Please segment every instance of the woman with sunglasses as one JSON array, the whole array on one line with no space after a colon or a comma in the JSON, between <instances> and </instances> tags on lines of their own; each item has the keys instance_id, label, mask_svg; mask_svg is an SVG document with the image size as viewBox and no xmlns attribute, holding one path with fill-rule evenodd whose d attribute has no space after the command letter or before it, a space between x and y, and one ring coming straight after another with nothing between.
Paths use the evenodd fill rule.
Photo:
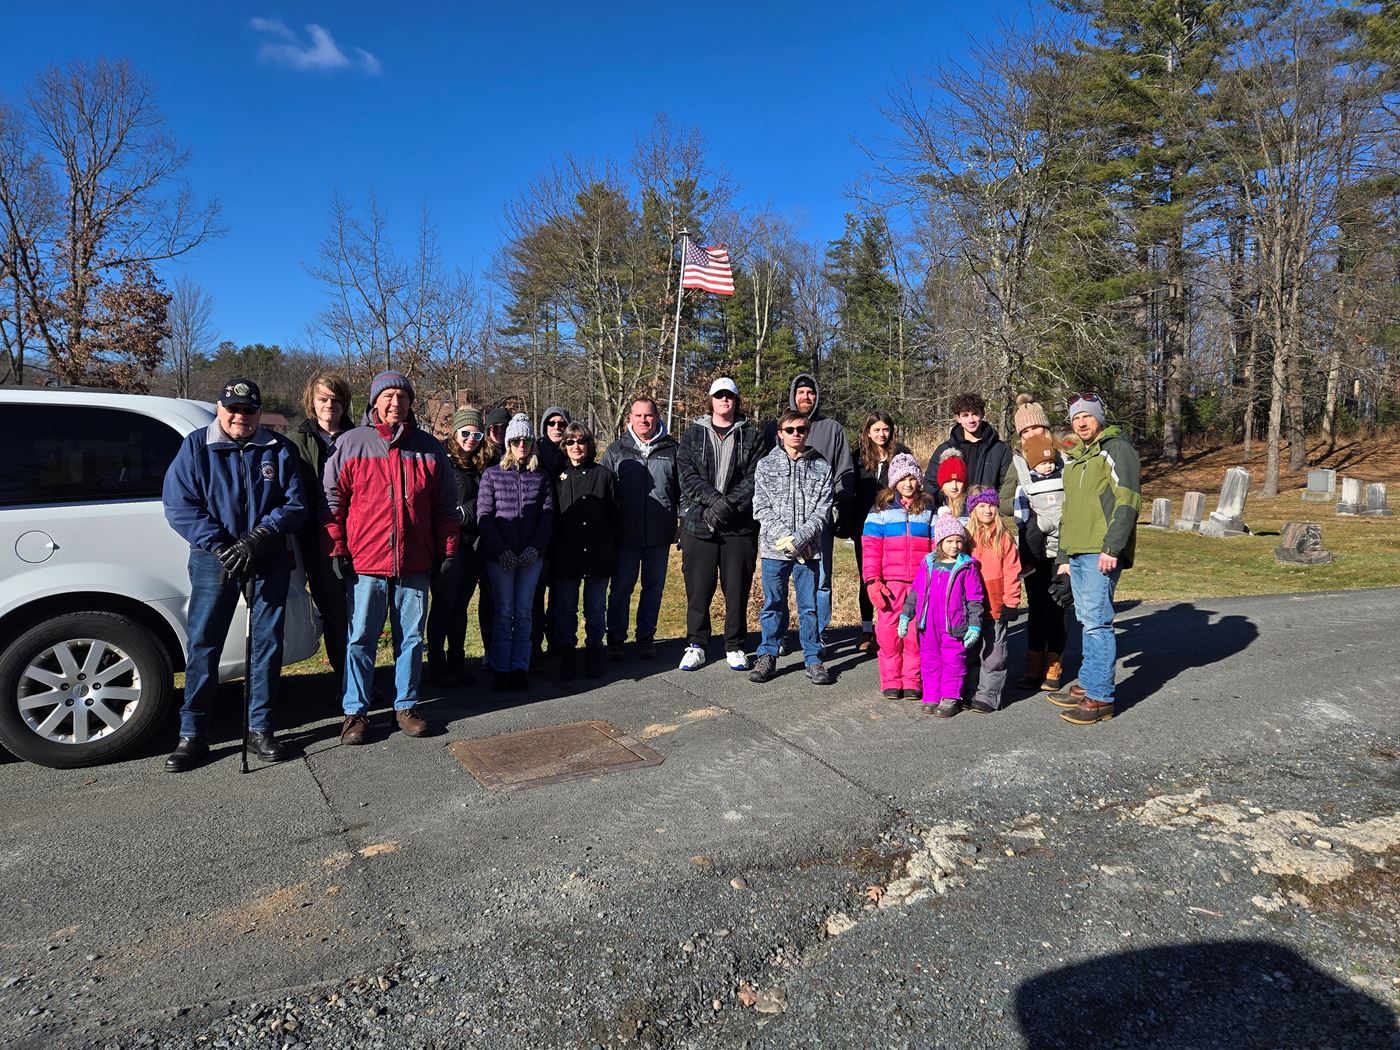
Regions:
<instances>
[{"instance_id":1,"label":"woman with sunglasses","mask_svg":"<svg viewBox=\"0 0 1400 1050\"><path fill-rule=\"evenodd\" d=\"M557 651L560 680L568 681L577 676L576 656L579 594L582 587L585 627L584 669L590 679L602 676L608 582L616 561L615 537L620 524L614 475L596 462L596 445L591 431L579 422L568 423L558 442L567 461L555 479L557 517L549 554L551 638L550 653Z\"/></svg>"},{"instance_id":2,"label":"woman with sunglasses","mask_svg":"<svg viewBox=\"0 0 1400 1050\"><path fill-rule=\"evenodd\" d=\"M542 558L550 543L554 516L553 487L538 469L538 460L534 450L535 436L528 418L520 412L508 424L505 435L505 452L499 464L490 467L482 474L477 500L477 518L481 552L495 605L489 658L495 691L527 690L531 645L532 599L543 567Z\"/></svg>"},{"instance_id":3,"label":"woman with sunglasses","mask_svg":"<svg viewBox=\"0 0 1400 1050\"><path fill-rule=\"evenodd\" d=\"M426 628L429 678L438 687L450 688L472 683L472 677L465 669L465 640L469 605L482 574L482 561L478 551L477 498L481 477L489 462L481 410L473 405L457 409L452 419L452 433L447 443L449 458L457 486L459 515L461 520L457 554L451 569L434 580L431 586L431 602Z\"/></svg>"}]
</instances>

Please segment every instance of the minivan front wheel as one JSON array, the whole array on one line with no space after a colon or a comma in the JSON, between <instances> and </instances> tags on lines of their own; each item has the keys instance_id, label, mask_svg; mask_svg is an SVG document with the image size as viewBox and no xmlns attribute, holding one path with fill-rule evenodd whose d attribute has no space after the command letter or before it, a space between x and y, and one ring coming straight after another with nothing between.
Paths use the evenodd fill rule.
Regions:
<instances>
[{"instance_id":1,"label":"minivan front wheel","mask_svg":"<svg viewBox=\"0 0 1400 1050\"><path fill-rule=\"evenodd\" d=\"M126 615L93 611L59 615L20 635L0 653L0 743L17 757L50 767L71 768L108 761L140 745L163 720L173 699L171 664L162 646L149 629Z\"/></svg>"}]
</instances>

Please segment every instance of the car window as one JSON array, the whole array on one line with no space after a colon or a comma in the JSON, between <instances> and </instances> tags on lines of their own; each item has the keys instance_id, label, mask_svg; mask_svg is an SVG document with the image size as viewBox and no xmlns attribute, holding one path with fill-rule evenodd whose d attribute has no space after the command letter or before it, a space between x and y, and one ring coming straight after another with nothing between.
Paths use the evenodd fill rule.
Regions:
<instances>
[{"instance_id":1,"label":"car window","mask_svg":"<svg viewBox=\"0 0 1400 1050\"><path fill-rule=\"evenodd\" d=\"M177 453L183 435L167 424L137 413L111 408L68 405L4 405L6 446L0 454L0 506L106 501L121 499L160 499L165 471Z\"/></svg>"}]
</instances>

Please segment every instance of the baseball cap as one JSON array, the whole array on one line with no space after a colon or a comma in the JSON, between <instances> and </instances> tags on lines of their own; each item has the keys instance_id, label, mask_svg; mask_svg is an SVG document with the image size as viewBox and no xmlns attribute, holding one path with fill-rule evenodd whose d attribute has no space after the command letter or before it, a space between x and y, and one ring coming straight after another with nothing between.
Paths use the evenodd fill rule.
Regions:
<instances>
[{"instance_id":1,"label":"baseball cap","mask_svg":"<svg viewBox=\"0 0 1400 1050\"><path fill-rule=\"evenodd\" d=\"M250 406L255 410L261 410L261 400L260 389L257 383L250 379L242 377L235 377L228 380L224 386L218 403L227 408L231 408L235 406Z\"/></svg>"},{"instance_id":2,"label":"baseball cap","mask_svg":"<svg viewBox=\"0 0 1400 1050\"><path fill-rule=\"evenodd\" d=\"M721 392L727 392L732 394L735 398L739 398L739 391L733 379L726 377L721 377L714 380L709 389L709 396L713 396Z\"/></svg>"}]
</instances>

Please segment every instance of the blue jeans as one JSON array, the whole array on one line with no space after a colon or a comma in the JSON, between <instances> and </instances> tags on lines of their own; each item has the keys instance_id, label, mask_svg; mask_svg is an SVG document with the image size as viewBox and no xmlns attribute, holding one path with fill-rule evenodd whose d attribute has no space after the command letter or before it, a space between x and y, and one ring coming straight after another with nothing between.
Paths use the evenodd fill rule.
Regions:
<instances>
[{"instance_id":1,"label":"blue jeans","mask_svg":"<svg viewBox=\"0 0 1400 1050\"><path fill-rule=\"evenodd\" d=\"M818 630L817 594L818 570L813 564L764 558L761 562L761 575L764 604L760 614L761 642L756 653L760 655L777 656L781 637L788 619L787 588L791 577L798 613L799 635L806 665L810 666L821 662L821 646Z\"/></svg>"},{"instance_id":2,"label":"blue jeans","mask_svg":"<svg viewBox=\"0 0 1400 1050\"><path fill-rule=\"evenodd\" d=\"M192 589L187 620L188 646L183 703L180 712L180 736L203 738L208 728L208 707L217 690L219 661L241 591L240 583L226 579L218 558L208 551L191 549L188 566ZM245 669L251 688L249 698L249 730L261 732L272 731L271 709L282 666L284 617L290 574L285 557L268 557L255 579L251 626L253 645L251 668Z\"/></svg>"},{"instance_id":3,"label":"blue jeans","mask_svg":"<svg viewBox=\"0 0 1400 1050\"><path fill-rule=\"evenodd\" d=\"M1107 703L1115 702L1116 639L1113 624L1113 597L1121 567L1107 574L1098 571L1098 553L1069 556L1070 573L1076 616L1082 627L1082 654L1078 682L1091 699Z\"/></svg>"},{"instance_id":4,"label":"blue jeans","mask_svg":"<svg viewBox=\"0 0 1400 1050\"><path fill-rule=\"evenodd\" d=\"M550 614L552 621L551 646L572 649L577 646L579 592L582 585L585 626L585 643L588 647L601 645L604 635L608 581L607 577L592 577L584 579L554 580L550 586Z\"/></svg>"},{"instance_id":5,"label":"blue jeans","mask_svg":"<svg viewBox=\"0 0 1400 1050\"><path fill-rule=\"evenodd\" d=\"M495 560L488 561L486 566L494 604L491 644L489 654L491 668L497 672L528 671L531 657L531 631L533 604L537 582L543 569L543 559L538 559L528 567L508 569Z\"/></svg>"},{"instance_id":6,"label":"blue jeans","mask_svg":"<svg viewBox=\"0 0 1400 1050\"><path fill-rule=\"evenodd\" d=\"M428 573L416 573L397 578L357 574L350 586L351 604L343 709L346 715L363 714L369 707L378 641L387 615L390 621L395 659L395 710L406 710L417 702L429 584Z\"/></svg>"},{"instance_id":7,"label":"blue jeans","mask_svg":"<svg viewBox=\"0 0 1400 1050\"><path fill-rule=\"evenodd\" d=\"M824 645L826 633L832 619L832 577L834 538L832 526L828 524L823 531L821 543L821 560L819 566L816 595L816 611L819 641Z\"/></svg>"},{"instance_id":8,"label":"blue jeans","mask_svg":"<svg viewBox=\"0 0 1400 1050\"><path fill-rule=\"evenodd\" d=\"M618 548L617 569L612 580L607 613L607 634L609 642L619 645L626 640L631 599L640 571L641 587L636 620L636 639L652 639L656 631L669 562L670 543L644 546L623 546Z\"/></svg>"}]
</instances>

